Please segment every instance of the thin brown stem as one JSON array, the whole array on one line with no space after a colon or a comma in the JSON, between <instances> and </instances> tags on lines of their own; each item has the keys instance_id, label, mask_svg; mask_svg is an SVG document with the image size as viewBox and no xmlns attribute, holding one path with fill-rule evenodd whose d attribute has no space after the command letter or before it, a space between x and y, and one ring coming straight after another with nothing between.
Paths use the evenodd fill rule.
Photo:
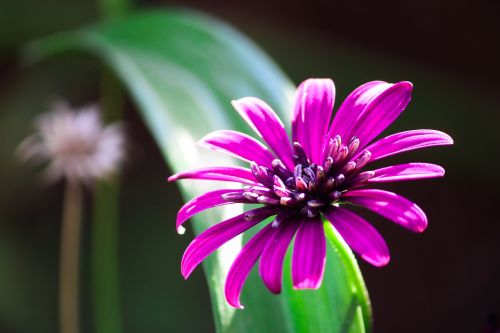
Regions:
<instances>
[{"instance_id":1,"label":"thin brown stem","mask_svg":"<svg viewBox=\"0 0 500 333\"><path fill-rule=\"evenodd\" d=\"M80 243L81 218L82 208L82 190L80 185L75 182L67 181L65 191L62 223L60 257L60 280L59 284L60 292L59 296L60 298L60 329L61 333L79 333L79 327L79 265Z\"/></svg>"}]
</instances>

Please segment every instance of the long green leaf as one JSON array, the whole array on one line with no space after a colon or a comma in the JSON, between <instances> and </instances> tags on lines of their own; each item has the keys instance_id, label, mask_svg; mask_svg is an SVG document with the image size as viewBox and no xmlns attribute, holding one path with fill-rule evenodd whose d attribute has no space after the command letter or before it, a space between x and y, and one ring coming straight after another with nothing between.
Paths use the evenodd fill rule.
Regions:
<instances>
[{"instance_id":1,"label":"long green leaf","mask_svg":"<svg viewBox=\"0 0 500 333\"><path fill-rule=\"evenodd\" d=\"M71 50L77 50L93 54L116 72L136 102L146 122L172 170L179 171L211 163L226 164L235 163L231 159L198 149L195 141L214 129L230 129L249 131L230 106L230 101L244 96L256 96L268 102L288 122L293 85L268 58L253 43L231 28L213 19L197 13L183 11L157 12L139 14L116 21L46 38L33 43L27 48L26 55L33 61ZM318 291L294 291L291 285L289 253L285 263L285 277L283 294L276 296L267 291L254 270L247 281L242 297L246 310L236 310L227 305L223 295L224 278L242 243L242 237L231 241L204 262L204 267L211 295L217 332L365 332L371 330L371 317L369 299L355 259L347 246L329 224L324 224L329 241L327 265L323 286ZM203 214L202 218L194 218L192 224L196 234L224 218L241 211L242 207L218 208ZM188 199L214 188L214 183L187 182L180 185L183 195Z\"/></svg>"}]
</instances>

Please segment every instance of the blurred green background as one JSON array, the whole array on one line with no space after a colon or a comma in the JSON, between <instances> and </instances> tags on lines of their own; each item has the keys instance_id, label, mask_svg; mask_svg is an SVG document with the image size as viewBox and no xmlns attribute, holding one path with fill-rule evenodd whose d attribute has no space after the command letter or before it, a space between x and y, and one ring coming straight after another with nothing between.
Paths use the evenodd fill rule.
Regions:
<instances>
[{"instance_id":1,"label":"blurred green background","mask_svg":"<svg viewBox=\"0 0 500 333\"><path fill-rule=\"evenodd\" d=\"M360 263L373 303L375 332L494 332L496 316L500 314L500 226L495 205L499 203L498 147L500 139L498 129L500 97L498 83L500 51L499 2L489 0L476 1L402 2L387 0L365 4L333 1L286 2L252 1L136 1L138 8L184 6L210 13L228 22L254 39L296 83L308 77L333 77L337 87L337 105L356 86L373 79L390 81L409 80L415 85L413 100L407 110L388 131L422 128L439 129L453 135L455 146L408 153L391 161L428 161L444 165L448 173L444 179L387 186L418 203L427 213L431 224L423 235L412 234L374 215L366 214L386 238L392 252L391 265L379 269ZM60 96L77 106L98 99L101 67L94 59L77 54L56 57L32 67L24 67L18 60L18 49L31 39L96 21L99 17L98 7L92 1L74 0L0 0L0 333L57 332L57 291L59 239L62 186L44 187L38 180L35 169L17 162L13 154L16 146L30 130L33 116L45 110L54 98ZM120 286L125 332L213 332L213 326L208 293L201 269L185 282L179 272L180 257L193 234L178 236L174 227L175 213L182 203L175 185L166 183L165 178L171 173L129 99L124 114L131 139L130 158L122 177L120 233ZM90 209L85 224L82 275L84 332L91 332L89 253Z\"/></svg>"}]
</instances>

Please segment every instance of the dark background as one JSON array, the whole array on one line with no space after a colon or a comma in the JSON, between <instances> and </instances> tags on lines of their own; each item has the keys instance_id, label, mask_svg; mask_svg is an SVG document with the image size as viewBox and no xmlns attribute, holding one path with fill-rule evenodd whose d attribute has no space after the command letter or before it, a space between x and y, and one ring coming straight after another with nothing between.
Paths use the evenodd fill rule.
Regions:
<instances>
[{"instance_id":1,"label":"dark background","mask_svg":"<svg viewBox=\"0 0 500 333\"><path fill-rule=\"evenodd\" d=\"M427 213L430 223L428 230L420 236L410 233L374 215L367 214L386 239L392 252L391 264L380 269L361 263L373 304L376 333L423 332L495 332L491 328L500 312L500 226L497 214L499 180L498 133L500 94L498 79L500 72L500 2L492 0L470 1L405 1L386 0L369 2L349 1L200 1L140 1L140 7L180 5L208 12L228 22L248 35L264 48L296 83L313 76L332 77L336 83L339 101L358 85L373 79L390 81L409 80L415 84L413 100L405 113L395 122L390 131L420 128L440 129L452 135L457 143L453 146L409 153L390 161L428 161L444 165L448 173L444 179L390 185L391 189L417 202ZM62 186L44 187L37 181L35 170L19 163L13 156L14 147L30 130L30 118L44 110L53 96L62 96L77 105L97 99L100 66L91 59L75 55L57 58L31 68L21 67L17 60L17 49L30 39L97 21L99 11L91 1L35 0L0 0L0 332L54 332L57 328L57 273L59 226ZM120 263L123 312L127 332L211 332L213 327L207 289L200 270L186 283L179 274L179 259L192 234L179 237L173 229L175 213L181 202L176 187L163 181L169 172L153 142L129 100L125 114L129 132L134 142L123 178ZM84 240L83 294L86 323L91 323L88 292L88 224Z\"/></svg>"}]
</instances>

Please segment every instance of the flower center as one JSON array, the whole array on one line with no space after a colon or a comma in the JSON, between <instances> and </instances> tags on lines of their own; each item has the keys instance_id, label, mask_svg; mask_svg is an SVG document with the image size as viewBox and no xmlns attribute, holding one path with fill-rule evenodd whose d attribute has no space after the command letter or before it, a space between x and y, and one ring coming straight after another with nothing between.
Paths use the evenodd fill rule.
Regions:
<instances>
[{"instance_id":1,"label":"flower center","mask_svg":"<svg viewBox=\"0 0 500 333\"><path fill-rule=\"evenodd\" d=\"M296 210L306 217L313 217L317 216L321 208L339 202L342 193L349 188L365 181L373 176L373 172L359 172L370 161L371 155L370 151L364 150L353 159L359 147L359 140L355 136L346 144L342 143L340 136L330 139L324 151L326 159L322 165L311 163L302 147L298 142L294 143L294 153L293 157L295 164L293 173L287 169L280 159L273 160L271 169L252 162L251 167L252 172L261 185L244 187L244 191L225 194L223 198L227 201L249 203L259 203Z\"/></svg>"}]
</instances>

